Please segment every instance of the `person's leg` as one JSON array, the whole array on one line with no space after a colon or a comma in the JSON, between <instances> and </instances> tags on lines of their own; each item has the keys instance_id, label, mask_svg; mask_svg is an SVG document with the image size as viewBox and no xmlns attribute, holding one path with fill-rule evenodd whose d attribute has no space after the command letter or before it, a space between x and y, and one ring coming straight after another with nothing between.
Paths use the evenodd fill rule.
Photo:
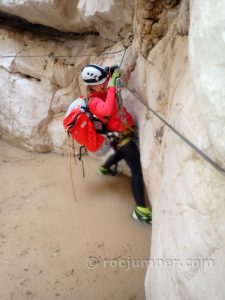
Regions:
<instances>
[{"instance_id":1,"label":"person's leg","mask_svg":"<svg viewBox=\"0 0 225 300\"><path fill-rule=\"evenodd\" d=\"M140 159L140 153L138 147L133 141L120 148L121 155L122 155L125 160L131 171L131 183L132 191L136 204L135 210L134 211L132 215L133 217L134 218L140 221L148 224L151 223L152 219L150 208L145 206L144 191L144 186L143 177Z\"/></svg>"},{"instance_id":2,"label":"person's leg","mask_svg":"<svg viewBox=\"0 0 225 300\"><path fill-rule=\"evenodd\" d=\"M110 156L102 166L105 168L109 168L114 165L118 163L119 161L123 159L123 157L121 155L120 151L117 152L117 150L115 153Z\"/></svg>"},{"instance_id":3,"label":"person's leg","mask_svg":"<svg viewBox=\"0 0 225 300\"><path fill-rule=\"evenodd\" d=\"M140 155L139 150L136 144L132 141L120 148L120 151L124 159L129 167L131 171L131 182L132 192L134 196L135 201L138 207L139 206L145 206L144 193L144 186L143 177L140 159Z\"/></svg>"},{"instance_id":4,"label":"person's leg","mask_svg":"<svg viewBox=\"0 0 225 300\"><path fill-rule=\"evenodd\" d=\"M99 167L98 172L99 174L104 175L116 175L117 171L117 165L119 161L123 159L123 158L118 150L118 153L117 151L109 157L104 164ZM114 165L115 166L114 169L112 169L110 168Z\"/></svg>"}]
</instances>

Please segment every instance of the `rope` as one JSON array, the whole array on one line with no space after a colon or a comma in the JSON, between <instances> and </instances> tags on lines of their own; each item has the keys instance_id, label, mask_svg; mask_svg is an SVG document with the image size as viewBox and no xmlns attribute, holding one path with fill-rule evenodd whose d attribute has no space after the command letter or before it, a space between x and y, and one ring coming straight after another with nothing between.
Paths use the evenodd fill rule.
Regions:
<instances>
[{"instance_id":1,"label":"rope","mask_svg":"<svg viewBox=\"0 0 225 300\"><path fill-rule=\"evenodd\" d=\"M138 100L150 111L159 119L169 128L188 145L196 152L213 167L218 171L225 176L225 169L224 169L220 166L212 159L195 145L188 139L177 130L162 117L154 110L146 104L145 103L141 98L128 88L126 87L127 90ZM0 55L0 59L9 58L14 58L18 57L27 58L38 58L42 57L57 58L63 58L67 57L71 58L84 57L94 57L117 54L124 51L124 52L119 65L121 68L121 66L123 62L128 48L131 46L132 42L129 43L129 44L122 49L117 51L95 54L68 55L54 55L53 53L41 55L29 55L31 56L25 55L18 56L16 55L11 55L3 56L5 55ZM74 198L76 199L73 180L72 177L72 172L71 161L70 163L71 177L72 187L73 185ZM70 161L71 159L71 154L69 150L70 156ZM68 145L69 147L69 143L68 141Z\"/></svg>"},{"instance_id":2,"label":"rope","mask_svg":"<svg viewBox=\"0 0 225 300\"><path fill-rule=\"evenodd\" d=\"M131 44L132 42L127 46L126 46L122 49L116 51L110 52L103 52L96 54L89 54L71 55L54 55L54 53L45 54L41 55L4 55L0 55L0 59L9 58L40 58L44 57L55 58L71 58L88 57L97 57L101 56L110 55L116 54L124 51L124 53L121 62L123 59L127 49Z\"/></svg>"},{"instance_id":3,"label":"rope","mask_svg":"<svg viewBox=\"0 0 225 300\"><path fill-rule=\"evenodd\" d=\"M154 110L151 107L144 103L144 102L141 98L137 96L135 92L131 91L130 89L126 87L127 90L138 100L150 111L159 119L169 128L178 136L188 145L196 152L213 167L219 172L223 175L225 176L225 169L224 169L220 166L206 154L195 145L177 130L162 117Z\"/></svg>"},{"instance_id":4,"label":"rope","mask_svg":"<svg viewBox=\"0 0 225 300\"><path fill-rule=\"evenodd\" d=\"M171 130L188 145L196 152L206 161L214 168L223 175L225 176L225 169L223 168L206 154L188 139L170 124L161 116L154 110L143 101L136 93L132 91L127 87L125 87L130 93L150 111L167 126ZM128 46L128 47L125 47L124 53L120 63L120 68L122 64L126 53L127 49L132 43L132 41Z\"/></svg>"},{"instance_id":5,"label":"rope","mask_svg":"<svg viewBox=\"0 0 225 300\"><path fill-rule=\"evenodd\" d=\"M69 170L71 183L73 192L74 200L76 203L77 201L77 200L76 196L74 183L73 179L72 164L71 156L70 143L70 137L67 133L67 143L68 147L69 159Z\"/></svg>"},{"instance_id":6,"label":"rope","mask_svg":"<svg viewBox=\"0 0 225 300\"><path fill-rule=\"evenodd\" d=\"M121 67L122 64L125 56L126 54L127 49L131 46L132 42L132 41L126 46L125 46L124 50L124 54L123 55L119 66Z\"/></svg>"},{"instance_id":7,"label":"rope","mask_svg":"<svg viewBox=\"0 0 225 300\"><path fill-rule=\"evenodd\" d=\"M73 154L75 165L77 165L76 156L75 150L75 146L74 139L72 139L72 142Z\"/></svg>"}]
</instances>

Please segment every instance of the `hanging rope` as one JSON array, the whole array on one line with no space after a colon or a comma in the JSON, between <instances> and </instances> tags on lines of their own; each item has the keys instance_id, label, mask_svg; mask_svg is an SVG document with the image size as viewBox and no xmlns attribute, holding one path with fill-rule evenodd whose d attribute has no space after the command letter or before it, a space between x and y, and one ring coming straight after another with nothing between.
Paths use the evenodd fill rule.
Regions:
<instances>
[{"instance_id":1,"label":"hanging rope","mask_svg":"<svg viewBox=\"0 0 225 300\"><path fill-rule=\"evenodd\" d=\"M77 198L76 196L74 182L73 178L72 165L71 152L70 147L71 149L70 142L70 136L71 135L67 134L67 143L68 147L69 159L69 167L70 179L72 187L73 193L74 201L77 202ZM74 147L74 143L73 146L71 147Z\"/></svg>"},{"instance_id":2,"label":"hanging rope","mask_svg":"<svg viewBox=\"0 0 225 300\"><path fill-rule=\"evenodd\" d=\"M132 42L132 40L126 47L125 45L124 52L124 53L121 59L120 66L119 64L120 68L122 64L125 56L128 48L131 46Z\"/></svg>"},{"instance_id":3,"label":"hanging rope","mask_svg":"<svg viewBox=\"0 0 225 300\"><path fill-rule=\"evenodd\" d=\"M122 52L126 52L127 48L132 44L130 43L129 45L119 50L110 52L100 52L96 54L88 54L70 55L56 55L52 52L48 54L38 55L1 55L0 53L0 59L9 58L41 58L45 57L54 58L71 58L88 57L92 57L107 56L120 53Z\"/></svg>"}]
</instances>

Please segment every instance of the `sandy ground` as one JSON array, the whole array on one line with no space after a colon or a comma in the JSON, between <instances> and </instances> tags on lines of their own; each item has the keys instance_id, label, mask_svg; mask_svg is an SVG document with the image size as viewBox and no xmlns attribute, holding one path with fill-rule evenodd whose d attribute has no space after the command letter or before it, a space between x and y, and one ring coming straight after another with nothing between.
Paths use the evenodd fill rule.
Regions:
<instances>
[{"instance_id":1,"label":"sandy ground","mask_svg":"<svg viewBox=\"0 0 225 300\"><path fill-rule=\"evenodd\" d=\"M53 154L41 154L29 153L7 144L0 139L0 266L0 300L17 300L24 299L47 300L59 299L74 300L105 299L128 300L145 299L144 286L144 278L147 265L139 260L149 258L151 227L137 223L130 217L134 204L131 194L129 178L123 177L102 177L96 174L97 163L89 157L85 158L86 179L83 179L80 165L74 168L74 179L78 201L74 202L69 173L68 158Z\"/></svg>"}]
</instances>

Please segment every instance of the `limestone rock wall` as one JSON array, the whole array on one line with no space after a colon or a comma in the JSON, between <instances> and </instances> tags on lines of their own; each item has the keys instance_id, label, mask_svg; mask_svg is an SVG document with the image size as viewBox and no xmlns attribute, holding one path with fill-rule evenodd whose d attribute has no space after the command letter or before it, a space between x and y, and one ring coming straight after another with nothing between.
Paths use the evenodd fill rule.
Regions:
<instances>
[{"instance_id":1,"label":"limestone rock wall","mask_svg":"<svg viewBox=\"0 0 225 300\"><path fill-rule=\"evenodd\" d=\"M60 39L53 39L49 36L41 37L22 31L13 30L6 27L0 30L0 41L1 45L0 56L0 80L1 84L0 97L0 132L2 137L9 139L15 144L23 145L28 149L43 152L48 152L53 150L59 150L63 145L65 137L64 131L62 125L63 114L66 110L70 102L81 93L79 85L79 77L81 68L90 61L89 54L94 54L105 49L108 44L101 39L95 36L89 35L85 37L76 37L72 40ZM54 144L53 131L48 129L55 117L61 125L57 134L61 137L61 143Z\"/></svg>"},{"instance_id":2,"label":"limestone rock wall","mask_svg":"<svg viewBox=\"0 0 225 300\"><path fill-rule=\"evenodd\" d=\"M143 101L163 117L180 132L212 158L221 166L225 168L224 117L224 18L223 14L224 0L219 0L216 4L209 0L203 1L174 0L152 1L145 0L131 1L81 1L0 1L0 10L19 16L31 22L46 25L65 31L82 32L83 35L62 36L40 35L25 30L2 27L0 31L0 136L31 150L64 152L65 135L62 125L62 118L69 103L81 93L86 94L79 78L80 70L88 62L104 65L120 63L124 52L98 56L98 54L115 52L132 42L125 55L122 66L123 78L130 89L136 92ZM128 90L124 88L123 96L129 110L134 114L139 126L141 156L145 181L153 212L152 241L150 256L151 260L145 279L146 298L150 300L216 299L221 300L225 298L225 290L223 286L225 235L225 192L224 177L197 154L140 103ZM97 55L76 57L80 54Z\"/></svg>"},{"instance_id":3,"label":"limestone rock wall","mask_svg":"<svg viewBox=\"0 0 225 300\"><path fill-rule=\"evenodd\" d=\"M213 168L151 114L147 115L144 108L140 118L142 163L153 210L153 225L151 253L151 260L145 282L147 299L200 299L224 299L223 274L225 240L224 236L225 226L224 218L225 212L225 178ZM224 33L222 8L223 0L215 6L211 1L192 1L191 10L190 38L176 30L182 25L179 20L181 16L186 9L184 5L169 32L151 51L146 60L139 56L136 67L131 77L130 84L145 98L147 103L164 117L172 125L223 167L225 164L223 131L224 127L224 88L222 82L224 77L223 50L223 37ZM141 81L147 88L143 91L140 83L134 80L141 69L143 74Z\"/></svg>"},{"instance_id":4,"label":"limestone rock wall","mask_svg":"<svg viewBox=\"0 0 225 300\"><path fill-rule=\"evenodd\" d=\"M225 154L225 142L224 138L225 132L225 100L224 102L225 88L224 82L225 74L225 67L224 69L225 57L223 54L225 45L225 41L224 37L225 31L224 25L225 17L223 13L224 1L218 1L216 5L212 2L208 1L207 5L203 5L203 1L191 1L191 12L190 45L190 60L194 85L196 92L198 95L198 101L207 126L210 140L220 156L221 159L224 160Z\"/></svg>"},{"instance_id":5,"label":"limestone rock wall","mask_svg":"<svg viewBox=\"0 0 225 300\"><path fill-rule=\"evenodd\" d=\"M80 73L83 66L89 62L103 64L120 63L123 52L108 55L103 53L111 53L122 49L129 43L132 36L133 5L125 1L103 1L69 1L65 2L51 1L0 1L0 11L10 13L23 18L33 23L39 23L37 27L17 18L7 15L0 14L0 20L3 24L0 30L0 67L2 88L0 92L0 136L18 145L22 145L28 149L43 152L55 151L61 153L65 148L65 134L62 125L62 118L70 102L81 94L86 95L86 91L80 84ZM131 69L134 64L135 51L131 51L130 59L126 62L126 69ZM50 26L59 30L71 31L65 35L42 25ZM12 25L9 19L12 18Z\"/></svg>"},{"instance_id":6,"label":"limestone rock wall","mask_svg":"<svg viewBox=\"0 0 225 300\"><path fill-rule=\"evenodd\" d=\"M81 33L88 32L95 32L99 33L104 37L115 41L125 37L130 30L131 32L134 8L133 1L123 0L124 1L116 0L94 0L96 1L88 0L73 0L61 1L55 0L51 1L41 0L16 0L18 1L12 0L8 1L0 0L0 11L20 17L34 24L41 24L47 26L52 27L61 31Z\"/></svg>"}]
</instances>

